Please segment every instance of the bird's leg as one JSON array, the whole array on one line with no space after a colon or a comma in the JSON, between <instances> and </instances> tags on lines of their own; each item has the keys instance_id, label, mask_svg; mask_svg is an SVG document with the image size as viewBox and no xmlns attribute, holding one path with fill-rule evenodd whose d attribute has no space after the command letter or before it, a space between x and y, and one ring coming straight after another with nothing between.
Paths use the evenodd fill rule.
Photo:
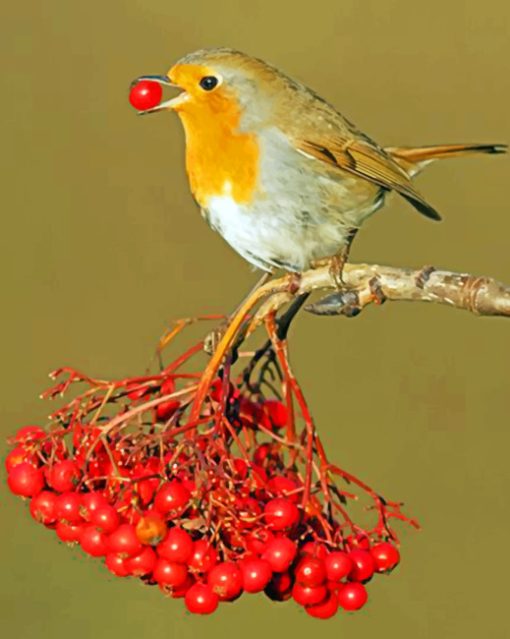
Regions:
<instances>
[{"instance_id":1,"label":"bird's leg","mask_svg":"<svg viewBox=\"0 0 510 639\"><path fill-rule=\"evenodd\" d=\"M335 284L338 290L344 290L347 288L343 279L343 270L349 256L352 243L357 233L358 229L352 228L349 229L346 237L346 241L340 252L332 257L315 260L310 264L313 269L330 265L329 266L330 273Z\"/></svg>"},{"instance_id":2,"label":"bird's leg","mask_svg":"<svg viewBox=\"0 0 510 639\"><path fill-rule=\"evenodd\" d=\"M343 273L345 265L349 257L351 247L358 230L355 228L350 228L346 236L346 241L340 252L332 257L314 262L311 268L323 267L329 265L329 272L338 291L323 298L314 304L304 307L307 311L319 314L334 314L329 310L333 302L334 309L334 313L337 314L337 308L342 310L339 312L349 317L355 317L360 311L357 291L346 285L343 279ZM378 299L378 290L374 295L374 299ZM323 311L324 307L328 310Z\"/></svg>"},{"instance_id":3,"label":"bird's leg","mask_svg":"<svg viewBox=\"0 0 510 639\"><path fill-rule=\"evenodd\" d=\"M235 317L239 310L258 288L264 285L270 278L272 274L268 272L264 272L249 292L229 315L212 331L208 334L204 340L204 350L207 354L212 355L218 345L233 317Z\"/></svg>"},{"instance_id":4,"label":"bird's leg","mask_svg":"<svg viewBox=\"0 0 510 639\"><path fill-rule=\"evenodd\" d=\"M358 230L357 228L352 228L348 230L346 242L339 253L331 258L329 263L330 265L330 273L335 283L336 287L340 290L346 288L345 283L343 280L343 271L349 256L352 244Z\"/></svg>"}]
</instances>

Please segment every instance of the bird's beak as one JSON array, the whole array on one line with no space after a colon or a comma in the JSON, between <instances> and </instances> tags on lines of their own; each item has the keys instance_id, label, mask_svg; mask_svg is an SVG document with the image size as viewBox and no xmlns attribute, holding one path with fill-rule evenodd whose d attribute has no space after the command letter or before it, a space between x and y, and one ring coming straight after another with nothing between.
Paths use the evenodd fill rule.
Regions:
<instances>
[{"instance_id":1,"label":"bird's beak","mask_svg":"<svg viewBox=\"0 0 510 639\"><path fill-rule=\"evenodd\" d=\"M166 110L173 110L188 99L188 94L184 91L175 97L175 98L165 101L154 107L144 110L138 112L139 115L144 115ZM168 76L164 75L145 75L139 77L132 82L132 86L141 81L147 81L156 82L165 86L180 89L181 87L171 82Z\"/></svg>"}]
</instances>

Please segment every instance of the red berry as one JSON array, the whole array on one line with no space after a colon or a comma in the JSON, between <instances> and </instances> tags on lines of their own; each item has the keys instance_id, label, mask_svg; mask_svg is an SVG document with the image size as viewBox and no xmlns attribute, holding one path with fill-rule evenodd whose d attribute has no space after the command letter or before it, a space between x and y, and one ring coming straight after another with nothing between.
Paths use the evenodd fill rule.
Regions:
<instances>
[{"instance_id":1,"label":"red berry","mask_svg":"<svg viewBox=\"0 0 510 639\"><path fill-rule=\"evenodd\" d=\"M262 511L258 500L252 497L236 497L235 506L239 520L240 518L239 526L244 528L251 529L254 521L256 521Z\"/></svg>"},{"instance_id":2,"label":"red berry","mask_svg":"<svg viewBox=\"0 0 510 639\"><path fill-rule=\"evenodd\" d=\"M368 581L373 575L375 571L375 562L370 552L363 550L353 550L348 554L353 563L353 567L349 575L349 578L354 581L363 582Z\"/></svg>"},{"instance_id":3,"label":"red berry","mask_svg":"<svg viewBox=\"0 0 510 639\"><path fill-rule=\"evenodd\" d=\"M72 460L63 460L65 461L58 462L48 468L46 474L48 484L55 490L59 492L73 491L81 476L81 472Z\"/></svg>"},{"instance_id":4,"label":"red berry","mask_svg":"<svg viewBox=\"0 0 510 639\"><path fill-rule=\"evenodd\" d=\"M94 492L85 493L81 494L81 508L80 510L82 517L89 522L93 512L100 508L109 505L106 499L100 492L92 491Z\"/></svg>"},{"instance_id":5,"label":"red berry","mask_svg":"<svg viewBox=\"0 0 510 639\"><path fill-rule=\"evenodd\" d=\"M66 543L74 543L79 542L83 526L75 524L71 524L64 522L58 522L56 526L55 531L60 540Z\"/></svg>"},{"instance_id":6,"label":"red berry","mask_svg":"<svg viewBox=\"0 0 510 639\"><path fill-rule=\"evenodd\" d=\"M326 547L321 543L309 541L299 548L299 556L310 555L316 558L320 559L325 560L329 553Z\"/></svg>"},{"instance_id":7,"label":"red berry","mask_svg":"<svg viewBox=\"0 0 510 639\"><path fill-rule=\"evenodd\" d=\"M366 602L368 598L366 588L360 583L355 582L353 583L349 583L339 590L337 594L338 602L341 607L348 611L354 611L360 609Z\"/></svg>"},{"instance_id":8,"label":"red berry","mask_svg":"<svg viewBox=\"0 0 510 639\"><path fill-rule=\"evenodd\" d=\"M293 582L291 577L288 572L282 572L284 573L274 574L271 580L264 591L267 597L274 601L287 601L291 596Z\"/></svg>"},{"instance_id":9,"label":"red berry","mask_svg":"<svg viewBox=\"0 0 510 639\"><path fill-rule=\"evenodd\" d=\"M173 514L178 513L184 509L188 504L191 495L189 491L180 481L176 480L162 484L155 497L154 506L161 514Z\"/></svg>"},{"instance_id":10,"label":"red berry","mask_svg":"<svg viewBox=\"0 0 510 639\"><path fill-rule=\"evenodd\" d=\"M345 583L344 582L332 581L328 581L326 585L329 591L334 593L338 593L345 585Z\"/></svg>"},{"instance_id":11,"label":"red berry","mask_svg":"<svg viewBox=\"0 0 510 639\"><path fill-rule=\"evenodd\" d=\"M314 586L316 587L305 586L299 583L295 583L292 589L292 596L297 603L303 606L318 604L324 600L329 594L327 589L324 585Z\"/></svg>"},{"instance_id":12,"label":"red berry","mask_svg":"<svg viewBox=\"0 0 510 639\"><path fill-rule=\"evenodd\" d=\"M347 577L353 568L353 562L347 553L340 551L336 551L329 554L324 560L327 574L327 579L333 581L341 581L343 578Z\"/></svg>"},{"instance_id":13,"label":"red berry","mask_svg":"<svg viewBox=\"0 0 510 639\"><path fill-rule=\"evenodd\" d=\"M152 548L147 545L140 553L125 560L126 562L126 566L130 573L135 576L142 576L150 574L154 570L157 560L156 554Z\"/></svg>"},{"instance_id":14,"label":"red berry","mask_svg":"<svg viewBox=\"0 0 510 639\"><path fill-rule=\"evenodd\" d=\"M297 550L295 543L287 537L276 537L267 543L266 548L261 557L268 562L274 572L285 572L289 567L296 556Z\"/></svg>"},{"instance_id":15,"label":"red berry","mask_svg":"<svg viewBox=\"0 0 510 639\"><path fill-rule=\"evenodd\" d=\"M280 497L284 497L288 500L297 503L300 498L300 494L296 491L299 487L298 483L287 477L278 475L271 478L268 482L267 487L270 492Z\"/></svg>"},{"instance_id":16,"label":"red berry","mask_svg":"<svg viewBox=\"0 0 510 639\"><path fill-rule=\"evenodd\" d=\"M58 496L56 502L56 515L58 520L76 524L82 522L81 511L81 502L80 495L74 492L65 492Z\"/></svg>"},{"instance_id":17,"label":"red berry","mask_svg":"<svg viewBox=\"0 0 510 639\"><path fill-rule=\"evenodd\" d=\"M146 80L142 80L133 85L130 90L129 97L129 101L134 108L140 111L155 107L161 102L162 94L162 88L160 84L156 82Z\"/></svg>"},{"instance_id":18,"label":"red berry","mask_svg":"<svg viewBox=\"0 0 510 639\"><path fill-rule=\"evenodd\" d=\"M291 527L299 521L299 511L296 505L290 500L282 498L276 498L267 502L264 509L264 516L267 523L270 526L275 530L282 530Z\"/></svg>"},{"instance_id":19,"label":"red berry","mask_svg":"<svg viewBox=\"0 0 510 639\"><path fill-rule=\"evenodd\" d=\"M25 444L31 442L44 438L47 434L43 429L37 426L26 426L19 429L14 437L15 441L21 444Z\"/></svg>"},{"instance_id":20,"label":"red berry","mask_svg":"<svg viewBox=\"0 0 510 639\"><path fill-rule=\"evenodd\" d=\"M253 593L262 592L272 578L272 570L271 566L266 560L253 557L249 557L240 562L240 567L243 579L243 590L249 593Z\"/></svg>"},{"instance_id":21,"label":"red berry","mask_svg":"<svg viewBox=\"0 0 510 639\"><path fill-rule=\"evenodd\" d=\"M261 555L265 551L267 544L270 540L274 538L274 534L267 529L263 528L263 529L258 530L248 533L245 538L245 542L246 551L254 554Z\"/></svg>"},{"instance_id":22,"label":"red berry","mask_svg":"<svg viewBox=\"0 0 510 639\"><path fill-rule=\"evenodd\" d=\"M298 564L295 570L296 581L303 585L311 587L315 587L323 583L326 579L326 570L324 562L320 559L309 556L305 556Z\"/></svg>"},{"instance_id":23,"label":"red berry","mask_svg":"<svg viewBox=\"0 0 510 639\"><path fill-rule=\"evenodd\" d=\"M240 458L233 458L231 464L232 462L233 471L237 479L244 479L248 476L249 465L244 459Z\"/></svg>"},{"instance_id":24,"label":"red berry","mask_svg":"<svg viewBox=\"0 0 510 639\"><path fill-rule=\"evenodd\" d=\"M126 388L128 398L134 401L136 401L141 398L153 389L145 384L137 383L136 382L127 385Z\"/></svg>"},{"instance_id":25,"label":"red berry","mask_svg":"<svg viewBox=\"0 0 510 639\"><path fill-rule=\"evenodd\" d=\"M18 446L10 451L6 457L5 462L5 467L8 474L16 466L23 462L27 462L31 464L35 467L37 467L39 462L36 454L27 450L24 446Z\"/></svg>"},{"instance_id":26,"label":"red berry","mask_svg":"<svg viewBox=\"0 0 510 639\"><path fill-rule=\"evenodd\" d=\"M169 420L180 406L180 401L174 401L171 400L160 403L156 409L157 418L161 421L165 421Z\"/></svg>"},{"instance_id":27,"label":"red berry","mask_svg":"<svg viewBox=\"0 0 510 639\"><path fill-rule=\"evenodd\" d=\"M137 482L136 486L136 490L143 506L146 506L152 502L153 498L158 486L159 482L158 478L148 478Z\"/></svg>"},{"instance_id":28,"label":"red berry","mask_svg":"<svg viewBox=\"0 0 510 639\"><path fill-rule=\"evenodd\" d=\"M185 582L180 586L175 588L171 588L167 589L167 588L164 584L160 584L161 589L168 594L173 598L183 598L189 589L196 581L188 574Z\"/></svg>"},{"instance_id":29,"label":"red berry","mask_svg":"<svg viewBox=\"0 0 510 639\"><path fill-rule=\"evenodd\" d=\"M136 535L134 527L130 524L122 524L108 536L108 552L118 553L125 557L133 556L142 551L142 545Z\"/></svg>"},{"instance_id":30,"label":"red berry","mask_svg":"<svg viewBox=\"0 0 510 639\"><path fill-rule=\"evenodd\" d=\"M99 557L105 555L108 551L107 539L106 535L98 530L94 525L88 524L82 528L79 541L82 548L86 553L94 557Z\"/></svg>"},{"instance_id":31,"label":"red berry","mask_svg":"<svg viewBox=\"0 0 510 639\"><path fill-rule=\"evenodd\" d=\"M241 418L251 424L255 427L260 426L266 430L271 431L272 429L272 425L268 415L263 409L263 405L253 402L243 396L240 401L239 411Z\"/></svg>"},{"instance_id":32,"label":"red berry","mask_svg":"<svg viewBox=\"0 0 510 639\"><path fill-rule=\"evenodd\" d=\"M116 530L120 523L120 518L115 508L108 504L100 507L90 513L90 522L103 532L109 534Z\"/></svg>"},{"instance_id":33,"label":"red berry","mask_svg":"<svg viewBox=\"0 0 510 639\"><path fill-rule=\"evenodd\" d=\"M283 428L287 425L288 419L288 410L286 406L281 402L277 400L266 400L264 403L264 408L270 419L274 428L279 429Z\"/></svg>"},{"instance_id":34,"label":"red berry","mask_svg":"<svg viewBox=\"0 0 510 639\"><path fill-rule=\"evenodd\" d=\"M196 491L196 483L193 479L189 478L185 479L183 479L182 482L183 486L192 494Z\"/></svg>"},{"instance_id":35,"label":"red berry","mask_svg":"<svg viewBox=\"0 0 510 639\"><path fill-rule=\"evenodd\" d=\"M201 539L194 542L193 547L192 554L188 562L189 567L192 572L196 572L207 573L218 561L217 552L207 539Z\"/></svg>"},{"instance_id":36,"label":"red berry","mask_svg":"<svg viewBox=\"0 0 510 639\"><path fill-rule=\"evenodd\" d=\"M188 573L185 565L167 561L166 559L159 558L156 562L153 571L153 576L154 580L161 584L164 584L171 587L176 588L180 587L186 582Z\"/></svg>"},{"instance_id":37,"label":"red berry","mask_svg":"<svg viewBox=\"0 0 510 639\"><path fill-rule=\"evenodd\" d=\"M329 597L322 602L311 606L306 606L305 611L311 616L315 618L323 619L327 619L333 617L337 613L339 605L337 596L333 593L330 593Z\"/></svg>"},{"instance_id":38,"label":"red berry","mask_svg":"<svg viewBox=\"0 0 510 639\"><path fill-rule=\"evenodd\" d=\"M169 377L161 384L160 391L161 396L163 396L174 393L176 389L176 383L174 378L173 377Z\"/></svg>"},{"instance_id":39,"label":"red berry","mask_svg":"<svg viewBox=\"0 0 510 639\"><path fill-rule=\"evenodd\" d=\"M14 494L25 497L33 497L40 493L44 487L44 478L42 470L35 468L31 463L23 462L13 468L8 475L8 484L9 488Z\"/></svg>"},{"instance_id":40,"label":"red berry","mask_svg":"<svg viewBox=\"0 0 510 639\"><path fill-rule=\"evenodd\" d=\"M185 605L190 612L196 614L211 614L217 609L219 602L219 598L208 585L197 583L190 587L185 596Z\"/></svg>"},{"instance_id":41,"label":"red berry","mask_svg":"<svg viewBox=\"0 0 510 639\"><path fill-rule=\"evenodd\" d=\"M157 513L153 512L146 515L140 518L136 525L136 536L141 543L145 545L156 545L167 535L167 527L161 516Z\"/></svg>"},{"instance_id":42,"label":"red berry","mask_svg":"<svg viewBox=\"0 0 510 639\"><path fill-rule=\"evenodd\" d=\"M156 549L159 556L170 561L181 563L187 563L193 552L193 541L190 535L183 529L178 527L174 527L169 530L167 535L163 541L159 543Z\"/></svg>"},{"instance_id":43,"label":"red berry","mask_svg":"<svg viewBox=\"0 0 510 639\"><path fill-rule=\"evenodd\" d=\"M400 554L397 548L392 544L388 542L382 542L373 546L371 550L372 557L374 558L376 569L379 572L389 572L397 566L400 560Z\"/></svg>"},{"instance_id":44,"label":"red berry","mask_svg":"<svg viewBox=\"0 0 510 639\"><path fill-rule=\"evenodd\" d=\"M243 585L243 576L241 571L235 563L231 562L223 562L214 566L208 573L208 584L218 596L220 600L231 600L235 598L241 593Z\"/></svg>"},{"instance_id":45,"label":"red berry","mask_svg":"<svg viewBox=\"0 0 510 639\"><path fill-rule=\"evenodd\" d=\"M212 400L218 402L223 395L223 380L218 378L211 383L210 388L210 396ZM229 393L229 389L227 389L226 393L227 397Z\"/></svg>"},{"instance_id":46,"label":"red berry","mask_svg":"<svg viewBox=\"0 0 510 639\"><path fill-rule=\"evenodd\" d=\"M261 491L265 489L267 484L268 478L267 471L266 473L265 469L252 463L251 468L250 467L252 484L250 488L253 490L257 489Z\"/></svg>"},{"instance_id":47,"label":"red berry","mask_svg":"<svg viewBox=\"0 0 510 639\"><path fill-rule=\"evenodd\" d=\"M30 501L30 512L32 516L36 521L45 525L53 524L57 520L56 507L57 496L52 491L42 491Z\"/></svg>"},{"instance_id":48,"label":"red berry","mask_svg":"<svg viewBox=\"0 0 510 639\"><path fill-rule=\"evenodd\" d=\"M121 557L115 553L107 553L105 559L105 564L109 571L116 576L121 577L125 577L130 575L131 573L127 566L127 562L128 560Z\"/></svg>"},{"instance_id":49,"label":"red berry","mask_svg":"<svg viewBox=\"0 0 510 639\"><path fill-rule=\"evenodd\" d=\"M367 535L360 533L361 534L347 536L346 540L348 545L351 549L370 550L370 541Z\"/></svg>"},{"instance_id":50,"label":"red berry","mask_svg":"<svg viewBox=\"0 0 510 639\"><path fill-rule=\"evenodd\" d=\"M255 451L253 457L254 462L260 466L263 465L270 453L271 449L270 444L265 443L258 446Z\"/></svg>"}]
</instances>

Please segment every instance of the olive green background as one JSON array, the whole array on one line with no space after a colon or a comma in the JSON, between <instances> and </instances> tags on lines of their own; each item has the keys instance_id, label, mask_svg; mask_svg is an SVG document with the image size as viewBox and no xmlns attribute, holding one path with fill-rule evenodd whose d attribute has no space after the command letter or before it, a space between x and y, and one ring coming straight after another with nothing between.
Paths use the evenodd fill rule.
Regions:
<instances>
[{"instance_id":1,"label":"olive green background","mask_svg":"<svg viewBox=\"0 0 510 639\"><path fill-rule=\"evenodd\" d=\"M172 113L138 119L126 100L129 82L142 73L164 73L179 56L200 47L231 45L268 60L312 86L382 144L418 144L473 141L510 142L509 110L510 4L502 0L402 0L226 1L116 0L77 2L33 1L4 6L1 28L2 108L1 353L1 438L21 425L41 421L50 409L36 398L48 384L47 371L68 363L100 377L137 374L144 369L157 339L171 318L230 310L254 282L256 274L203 223L188 191L183 162L183 134ZM509 508L508 350L510 325L502 319L481 319L445 307L387 304L353 320L300 316L292 334L293 360L332 458L371 483L390 498L401 499L425 527L421 533L401 527L403 563L390 578L378 578L370 586L370 604L358 615L340 614L330 622L313 621L291 603L277 606L259 596L246 596L209 618L196 618L152 589L110 577L100 564L58 544L53 534L32 523L26 507L3 488L0 500L2 569L0 616L3 636L49 638L272 637L321 633L321 637L508 637ZM507 157L484 157L441 163L419 178L420 188L445 216L443 224L432 224L395 199L364 228L354 248L353 259L404 265L433 264L510 280L508 188L510 165Z\"/></svg>"}]
</instances>

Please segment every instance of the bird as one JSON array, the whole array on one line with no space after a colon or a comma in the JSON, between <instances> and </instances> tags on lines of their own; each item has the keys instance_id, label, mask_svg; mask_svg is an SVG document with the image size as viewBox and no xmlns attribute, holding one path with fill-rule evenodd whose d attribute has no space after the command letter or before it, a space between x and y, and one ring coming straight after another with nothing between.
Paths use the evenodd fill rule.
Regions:
<instances>
[{"instance_id":1,"label":"bird","mask_svg":"<svg viewBox=\"0 0 510 639\"><path fill-rule=\"evenodd\" d=\"M170 110L177 113L185 129L186 167L192 194L209 226L219 233L233 249L252 265L267 273L280 269L296 274L329 262L340 287L351 244L360 226L384 205L387 195L393 190L420 213L433 220L441 220L439 213L416 189L413 178L432 161L477 153L498 154L507 151L506 144L445 144L414 147L382 147L311 89L262 60L230 48L196 50L178 60L165 75L143 75L135 81L149 80L180 89L179 95L139 113L146 114Z\"/></svg>"}]
</instances>

